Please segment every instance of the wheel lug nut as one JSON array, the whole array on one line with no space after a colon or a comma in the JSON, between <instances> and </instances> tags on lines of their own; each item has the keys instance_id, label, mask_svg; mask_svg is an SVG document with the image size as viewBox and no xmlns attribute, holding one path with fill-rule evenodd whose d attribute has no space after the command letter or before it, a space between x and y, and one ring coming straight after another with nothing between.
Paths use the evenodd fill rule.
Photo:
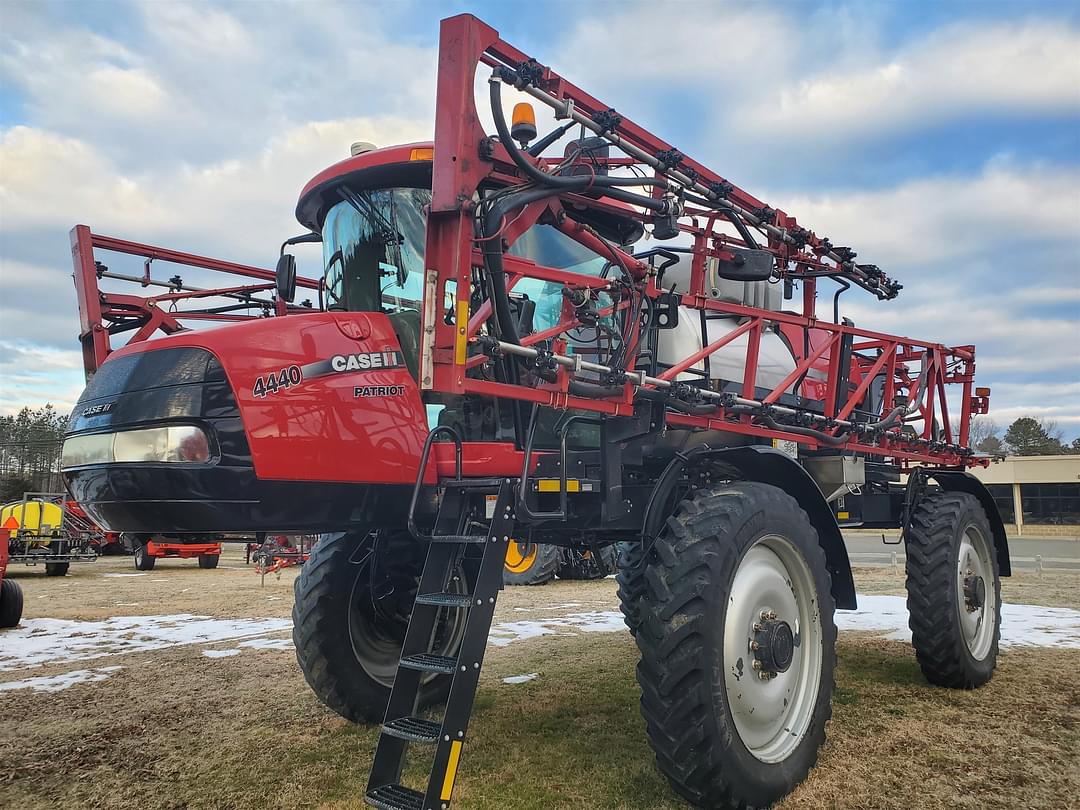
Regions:
<instances>
[{"instance_id":1,"label":"wheel lug nut","mask_svg":"<svg viewBox=\"0 0 1080 810\"><path fill-rule=\"evenodd\" d=\"M752 641L750 645L750 649L753 651L758 651L760 648L760 644L756 641Z\"/></svg>"},{"instance_id":2,"label":"wheel lug nut","mask_svg":"<svg viewBox=\"0 0 1080 810\"><path fill-rule=\"evenodd\" d=\"M762 664L760 660L755 659L752 663L752 665L753 669L757 670L761 670Z\"/></svg>"}]
</instances>

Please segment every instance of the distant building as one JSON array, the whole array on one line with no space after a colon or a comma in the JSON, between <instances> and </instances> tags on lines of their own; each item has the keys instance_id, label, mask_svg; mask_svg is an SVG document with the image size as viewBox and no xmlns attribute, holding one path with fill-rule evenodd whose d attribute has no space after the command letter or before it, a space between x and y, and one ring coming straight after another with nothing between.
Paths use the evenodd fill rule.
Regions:
<instances>
[{"instance_id":1,"label":"distant building","mask_svg":"<svg viewBox=\"0 0 1080 810\"><path fill-rule=\"evenodd\" d=\"M976 468L973 473L985 483L993 496L1009 533L1019 535L1080 536L1080 455L1056 455L1052 456L1011 456L984 469Z\"/></svg>"}]
</instances>

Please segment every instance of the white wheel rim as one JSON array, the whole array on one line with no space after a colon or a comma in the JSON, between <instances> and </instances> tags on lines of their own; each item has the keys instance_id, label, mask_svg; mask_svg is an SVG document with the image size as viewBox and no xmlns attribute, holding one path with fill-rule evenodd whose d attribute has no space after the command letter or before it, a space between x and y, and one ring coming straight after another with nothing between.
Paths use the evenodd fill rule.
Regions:
<instances>
[{"instance_id":1,"label":"white wheel rim","mask_svg":"<svg viewBox=\"0 0 1080 810\"><path fill-rule=\"evenodd\" d=\"M778 762L787 758L803 739L813 720L823 665L823 635L817 589L809 566L801 552L789 539L769 534L758 539L744 554L735 573L724 622L725 685L732 718L740 739L751 754L763 762ZM755 637L755 625L761 625L763 614L787 623L794 635L795 643L790 667L765 679L754 666L757 657L751 645Z\"/></svg>"},{"instance_id":2,"label":"white wheel rim","mask_svg":"<svg viewBox=\"0 0 1080 810\"><path fill-rule=\"evenodd\" d=\"M980 661L986 658L992 646L995 633L997 608L992 553L989 541L977 526L971 524L965 528L960 540L955 588L960 625L966 646L973 658ZM982 605L974 606L965 591L965 582L974 578L981 578L984 585L984 600Z\"/></svg>"}]
</instances>

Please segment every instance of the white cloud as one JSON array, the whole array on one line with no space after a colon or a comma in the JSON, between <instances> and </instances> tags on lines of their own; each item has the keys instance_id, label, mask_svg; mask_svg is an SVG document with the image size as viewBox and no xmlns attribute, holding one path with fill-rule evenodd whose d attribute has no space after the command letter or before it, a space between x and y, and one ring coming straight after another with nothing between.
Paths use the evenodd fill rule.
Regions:
<instances>
[{"instance_id":1,"label":"white cloud","mask_svg":"<svg viewBox=\"0 0 1080 810\"><path fill-rule=\"evenodd\" d=\"M7 321L0 309L0 322L4 323L2 331L4 338L0 340L0 376L5 382L0 388L0 414L15 413L24 406L37 406L49 401L61 412L67 412L73 408L84 385L81 357L78 351L55 350L17 340L8 339L8 335L15 336L16 332L9 332Z\"/></svg>"},{"instance_id":2,"label":"white cloud","mask_svg":"<svg viewBox=\"0 0 1080 810\"><path fill-rule=\"evenodd\" d=\"M982 112L1029 113L1075 113L1080 111L1080 31L1067 24L1040 21L1018 24L965 24L944 28L891 54L882 54L860 67L825 73L789 82L776 91L763 93L732 119L735 126L746 132L764 135L796 127L800 138L843 139L921 127Z\"/></svg>"},{"instance_id":3,"label":"white cloud","mask_svg":"<svg viewBox=\"0 0 1080 810\"><path fill-rule=\"evenodd\" d=\"M948 262L986 249L992 243L1007 239L1031 241L1062 240L1080 248L1080 168L1066 165L1014 165L993 161L977 176L940 176L911 181L894 188L813 195L769 194L776 205L797 215L799 223L833 239L834 244L849 244L859 252L859 261L878 263L888 272L888 265L917 263L936 267L934 273L948 273Z\"/></svg>"}]
</instances>

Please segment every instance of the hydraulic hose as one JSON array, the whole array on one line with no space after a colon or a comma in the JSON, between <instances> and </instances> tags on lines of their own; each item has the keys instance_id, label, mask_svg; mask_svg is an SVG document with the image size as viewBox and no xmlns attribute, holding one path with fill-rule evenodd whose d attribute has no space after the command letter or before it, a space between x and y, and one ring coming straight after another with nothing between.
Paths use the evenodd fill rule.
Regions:
<instances>
[{"instance_id":1,"label":"hydraulic hose","mask_svg":"<svg viewBox=\"0 0 1080 810\"><path fill-rule=\"evenodd\" d=\"M762 424L770 429L799 435L803 435L813 438L820 443L830 446L840 446L847 442L849 436L847 432L834 436L825 432L799 426L778 424L769 416L759 416L759 420Z\"/></svg>"},{"instance_id":2,"label":"hydraulic hose","mask_svg":"<svg viewBox=\"0 0 1080 810\"><path fill-rule=\"evenodd\" d=\"M553 175L541 170L529 161L515 145L504 116L501 98L501 87L502 81L498 68L489 80L489 93L493 118L500 141L518 168L534 181L547 186L556 186L566 190L576 190L582 186L591 186L608 188L614 186L656 186L667 189L668 184L664 178L632 177L587 176L576 175L568 176Z\"/></svg>"},{"instance_id":3,"label":"hydraulic hose","mask_svg":"<svg viewBox=\"0 0 1080 810\"><path fill-rule=\"evenodd\" d=\"M503 249L501 239L493 238L497 234L503 219L507 213L515 208L558 195L559 191L551 188L531 188L506 196L495 203L484 217L482 224L482 248L491 291L493 309L500 338L512 343L520 344L520 339L510 311L503 260Z\"/></svg>"},{"instance_id":4,"label":"hydraulic hose","mask_svg":"<svg viewBox=\"0 0 1080 810\"><path fill-rule=\"evenodd\" d=\"M842 293L850 289L850 283L839 277L834 277L834 279L842 288L838 289L834 295L833 300L834 323L839 324L839 299Z\"/></svg>"},{"instance_id":5,"label":"hydraulic hose","mask_svg":"<svg viewBox=\"0 0 1080 810\"><path fill-rule=\"evenodd\" d=\"M929 364L928 364L925 352L922 359L922 366L916 393L907 405L896 407L880 421L866 424L866 429L873 430L888 430L903 418L915 412L921 402L924 395L928 379Z\"/></svg>"}]
</instances>

